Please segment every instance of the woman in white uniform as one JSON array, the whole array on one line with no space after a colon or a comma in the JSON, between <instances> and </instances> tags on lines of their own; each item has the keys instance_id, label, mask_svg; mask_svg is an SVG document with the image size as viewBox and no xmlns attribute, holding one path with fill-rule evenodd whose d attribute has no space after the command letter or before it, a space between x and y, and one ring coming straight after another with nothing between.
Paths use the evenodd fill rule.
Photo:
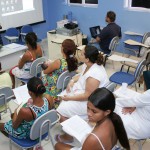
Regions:
<instances>
[{"instance_id":1,"label":"woman in white uniform","mask_svg":"<svg viewBox=\"0 0 150 150\"><path fill-rule=\"evenodd\" d=\"M130 150L129 142L127 138L126 132L124 128L123 123L121 119L117 114L113 112L115 107L115 98L113 94L108 89L104 88L97 88L91 95L88 99L87 107L87 111L89 122L93 122L96 123L96 124L92 132L88 135L83 143L82 147L73 147L70 145L66 144L64 140L58 142L55 146L55 150L104 150L116 150L117 148L116 144L118 139L123 148L127 149L125 150Z\"/></svg>"},{"instance_id":2,"label":"woman in white uniform","mask_svg":"<svg viewBox=\"0 0 150 150\"><path fill-rule=\"evenodd\" d=\"M87 100L93 91L99 87L104 87L108 82L108 77L104 67L103 66L103 58L102 54L100 54L97 48L93 46L86 46L84 50L82 50L80 58L83 63L84 63L81 74L78 76L72 79L68 85L66 91L66 95L62 96L62 101L57 109L58 112L61 116L61 122L75 115L78 115L84 119L87 119ZM71 94L69 93L70 91L71 93ZM70 90L71 88L71 92Z\"/></svg>"},{"instance_id":3,"label":"woman in white uniform","mask_svg":"<svg viewBox=\"0 0 150 150\"><path fill-rule=\"evenodd\" d=\"M122 119L129 139L142 139L149 138L150 136L150 99L150 90L147 90L147 91L134 97L130 98L117 98L116 101L116 106L115 111Z\"/></svg>"}]
</instances>

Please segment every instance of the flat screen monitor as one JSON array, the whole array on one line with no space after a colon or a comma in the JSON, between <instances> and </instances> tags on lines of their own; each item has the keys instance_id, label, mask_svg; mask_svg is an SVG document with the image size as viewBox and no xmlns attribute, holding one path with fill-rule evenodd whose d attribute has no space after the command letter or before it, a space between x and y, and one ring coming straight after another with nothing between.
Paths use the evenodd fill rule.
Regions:
<instances>
[{"instance_id":1,"label":"flat screen monitor","mask_svg":"<svg viewBox=\"0 0 150 150\"><path fill-rule=\"evenodd\" d=\"M96 26L88 28L90 29L91 36L94 38L95 38L99 35L101 31L100 26Z\"/></svg>"}]
</instances>

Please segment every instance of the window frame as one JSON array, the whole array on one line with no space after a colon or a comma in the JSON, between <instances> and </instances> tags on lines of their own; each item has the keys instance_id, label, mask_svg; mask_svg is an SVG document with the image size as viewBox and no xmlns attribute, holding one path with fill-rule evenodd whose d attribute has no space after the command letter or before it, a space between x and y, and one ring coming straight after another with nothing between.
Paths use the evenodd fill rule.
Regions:
<instances>
[{"instance_id":1,"label":"window frame","mask_svg":"<svg viewBox=\"0 0 150 150\"><path fill-rule=\"evenodd\" d=\"M150 12L150 8L137 7L133 7L131 6L132 2L132 0L124 0L124 8L128 9L127 10L133 11L137 11L141 12L139 11L144 12Z\"/></svg>"},{"instance_id":2,"label":"window frame","mask_svg":"<svg viewBox=\"0 0 150 150\"><path fill-rule=\"evenodd\" d=\"M71 6L75 6L88 7L92 7L97 8L98 6L98 4L95 4L85 3L85 0L80 0L82 1L81 5L80 3L70 3L70 0L68 0L68 5Z\"/></svg>"}]
</instances>

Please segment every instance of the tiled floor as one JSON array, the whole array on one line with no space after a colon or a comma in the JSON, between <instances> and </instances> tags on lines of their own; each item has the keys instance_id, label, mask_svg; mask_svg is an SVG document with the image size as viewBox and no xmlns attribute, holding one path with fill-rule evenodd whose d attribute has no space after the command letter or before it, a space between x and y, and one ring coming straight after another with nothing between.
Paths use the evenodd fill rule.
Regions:
<instances>
[{"instance_id":1,"label":"tiled floor","mask_svg":"<svg viewBox=\"0 0 150 150\"><path fill-rule=\"evenodd\" d=\"M120 69L121 65L120 63L114 62L112 64L112 61L108 60L106 64L106 69L109 76L114 72ZM9 139L6 137L0 132L0 150L9 150ZM42 143L44 150L53 150L53 148L50 141L43 141ZM56 124L52 130L52 133L53 137L59 132L61 132L61 128L59 124ZM132 140L130 140L131 150L138 150L138 143L136 141ZM142 141L143 145L143 150L150 150L150 140L145 140L147 141ZM0 122L5 122L9 120L10 120L10 114L8 113L6 114L2 114L2 120L0 120ZM13 112L14 110L17 106L17 104L16 104L12 101L8 104L10 104L10 107ZM138 87L138 92L143 92L143 84L139 89ZM20 150L15 146L13 145L13 150ZM133 87L132 87L133 89L135 88Z\"/></svg>"}]
</instances>

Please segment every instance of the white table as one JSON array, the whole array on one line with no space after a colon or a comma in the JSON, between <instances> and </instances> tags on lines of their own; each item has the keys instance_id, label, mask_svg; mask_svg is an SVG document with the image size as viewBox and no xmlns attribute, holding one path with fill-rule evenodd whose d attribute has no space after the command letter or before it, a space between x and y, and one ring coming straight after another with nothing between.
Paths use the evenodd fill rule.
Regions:
<instances>
[{"instance_id":1,"label":"white table","mask_svg":"<svg viewBox=\"0 0 150 150\"><path fill-rule=\"evenodd\" d=\"M127 34L125 35L138 36L143 36L143 34L130 31L127 31L123 33Z\"/></svg>"},{"instance_id":2,"label":"white table","mask_svg":"<svg viewBox=\"0 0 150 150\"><path fill-rule=\"evenodd\" d=\"M146 48L150 48L150 46L144 44L130 39L127 40L123 42L126 44L136 46L142 46Z\"/></svg>"},{"instance_id":3,"label":"white table","mask_svg":"<svg viewBox=\"0 0 150 150\"><path fill-rule=\"evenodd\" d=\"M0 61L2 65L2 69L4 70L11 69L13 67L17 65L21 55L23 55L23 54L27 48L27 46L22 45L14 43L13 43L3 46L1 50L0 51Z\"/></svg>"},{"instance_id":4,"label":"white table","mask_svg":"<svg viewBox=\"0 0 150 150\"><path fill-rule=\"evenodd\" d=\"M112 54L109 58L108 56L108 59L114 61L118 61L122 62L125 61L135 63L136 63L137 65L138 61L125 57L113 54L113 56Z\"/></svg>"}]
</instances>

